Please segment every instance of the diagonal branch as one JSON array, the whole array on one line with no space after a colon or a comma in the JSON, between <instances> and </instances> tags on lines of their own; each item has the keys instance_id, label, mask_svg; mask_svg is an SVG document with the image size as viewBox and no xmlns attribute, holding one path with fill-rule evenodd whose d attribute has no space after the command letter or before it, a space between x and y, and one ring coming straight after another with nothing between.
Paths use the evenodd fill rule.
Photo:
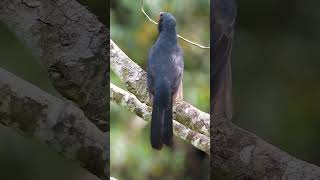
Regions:
<instances>
[{"instance_id":1,"label":"diagonal branch","mask_svg":"<svg viewBox=\"0 0 320 180\"><path fill-rule=\"evenodd\" d=\"M146 79L146 72L138 65L131 60L111 39L110 41L110 57L111 69L116 73L125 84L128 91L135 95L140 101L149 105L151 104L148 98ZM209 136L210 120L210 115L207 113L201 111L188 103L182 101L174 104L174 111L176 119L179 122L193 130L202 134Z\"/></svg>"},{"instance_id":2,"label":"diagonal branch","mask_svg":"<svg viewBox=\"0 0 320 180\"><path fill-rule=\"evenodd\" d=\"M145 104L140 102L134 95L128 92L127 92L116 86L111 83L110 86L110 100L116 103L130 111L134 113L138 116L142 118L147 121L151 121L151 108ZM194 131L176 121L173 121L174 134L184 140L190 143L197 148L209 154L210 150L210 142L209 137L202 134Z\"/></svg>"},{"instance_id":3,"label":"diagonal branch","mask_svg":"<svg viewBox=\"0 0 320 180\"><path fill-rule=\"evenodd\" d=\"M24 136L29 136L34 137L47 144L67 159L78 161L81 166L102 179L108 179L109 175L109 135L101 131L85 117L82 111L72 103L68 101L63 101L55 97L50 95L27 82L0 68L0 123L6 126L14 129Z\"/></svg>"},{"instance_id":4,"label":"diagonal branch","mask_svg":"<svg viewBox=\"0 0 320 180\"><path fill-rule=\"evenodd\" d=\"M283 179L287 180L296 179L307 180L320 179L320 168L314 165L296 158L292 156L271 144L270 144L249 132L236 126L228 120L213 117L211 133L211 145L215 147L211 149L211 175L219 177L224 177L224 179L238 179L242 180L249 179Z\"/></svg>"},{"instance_id":5,"label":"diagonal branch","mask_svg":"<svg viewBox=\"0 0 320 180\"><path fill-rule=\"evenodd\" d=\"M18 0L0 0L0 21L7 25L27 47L31 49L34 56L40 60L40 61L48 71L49 77L56 90L65 97L79 105L84 111L88 118L104 131L108 131L109 125L107 121L109 105L107 93L109 89L108 86L109 62L108 45L109 41L108 32L105 26L97 20L96 16L91 13L83 6L75 0L61 0L57 1L49 0L26 1Z\"/></svg>"},{"instance_id":6,"label":"diagonal branch","mask_svg":"<svg viewBox=\"0 0 320 180\"><path fill-rule=\"evenodd\" d=\"M214 42L212 51L211 70L211 94L212 100L211 107L212 117L210 130L211 142L211 159L211 172L212 178L218 177L220 179L238 179L243 180L252 179L303 180L309 180L320 179L320 167L311 164L296 158L292 156L273 145L268 143L255 135L245 130L238 127L231 122L232 112L231 92L232 88L230 60L231 50L235 29L237 9L236 0L215 0L211 5L212 18L211 19L211 42Z\"/></svg>"}]
</instances>

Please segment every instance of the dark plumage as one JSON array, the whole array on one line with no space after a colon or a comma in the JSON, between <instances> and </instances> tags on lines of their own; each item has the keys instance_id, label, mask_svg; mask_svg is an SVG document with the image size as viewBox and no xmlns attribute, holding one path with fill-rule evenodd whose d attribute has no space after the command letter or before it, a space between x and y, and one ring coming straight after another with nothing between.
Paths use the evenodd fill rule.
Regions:
<instances>
[{"instance_id":1,"label":"dark plumage","mask_svg":"<svg viewBox=\"0 0 320 180\"><path fill-rule=\"evenodd\" d=\"M151 129L151 134L150 138L152 147L159 150L162 148L163 144L170 145L172 144L173 130L172 123L173 125L172 114L172 104L175 99L182 89L181 85L184 65L183 58L183 54L181 49L177 42L176 25L176 19L169 13L164 12L160 13L158 25L159 35L155 43L149 52L147 70L147 82L149 95L153 102Z\"/></svg>"}]
</instances>

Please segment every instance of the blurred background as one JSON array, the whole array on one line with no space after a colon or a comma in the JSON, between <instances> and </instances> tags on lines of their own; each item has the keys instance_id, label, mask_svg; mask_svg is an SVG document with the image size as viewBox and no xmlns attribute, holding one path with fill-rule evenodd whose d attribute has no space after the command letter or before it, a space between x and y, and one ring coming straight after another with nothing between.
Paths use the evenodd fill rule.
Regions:
<instances>
[{"instance_id":1,"label":"blurred background","mask_svg":"<svg viewBox=\"0 0 320 180\"><path fill-rule=\"evenodd\" d=\"M0 179L3 180L97 180L99 179L81 168L78 163L63 159L62 157L46 145L33 138L24 137L18 134L17 131L7 128L0 124ZM0 22L0 67L14 74L19 77L24 79L53 95L59 96L50 83L45 69L32 54L32 51L24 46L6 26ZM109 17L108 13L109 3L99 0L78 0L92 12L97 15L100 21L106 25L109 23Z\"/></svg>"},{"instance_id":2,"label":"blurred background","mask_svg":"<svg viewBox=\"0 0 320 180\"><path fill-rule=\"evenodd\" d=\"M320 14L318 10L320 2L315 0L270 0L268 1L238 1L238 14L236 31L232 54L233 92L235 106L234 121L237 125L254 133L269 142L297 157L320 166L320 115L319 111L320 89L320 56L318 51L320 39ZM112 103L111 120L111 174L120 179L141 179L141 174L147 179L156 179L161 176L165 179L172 175L177 179L192 179L197 173L203 180L208 170L207 157L196 150L191 146L176 138L177 150L173 153L166 150L156 153L150 150L149 139L149 126L132 114ZM96 179L76 164L65 160L45 145L40 143L36 140L22 137L16 132L0 125L0 179L11 180L65 180ZM147 52L157 37L157 30L155 25L147 21L140 11L141 2L137 0L112 0L110 4L111 8L111 38L137 63L145 69ZM207 0L187 1L178 0L172 1L157 1L147 0L145 6L146 12L155 20L160 11L171 11L178 20L178 33L190 39L205 45L209 44L209 6ZM49 92L55 94L48 80L45 70L37 63L30 50L24 47L6 27L0 21L0 67L5 69ZM179 41L185 53L185 66L184 87L185 99L202 110L208 112L209 86L209 52ZM99 0L81 0L86 6L98 16L103 23L108 24L109 20L106 2ZM119 86L124 87L119 80L112 74L111 81Z\"/></svg>"},{"instance_id":3,"label":"blurred background","mask_svg":"<svg viewBox=\"0 0 320 180\"><path fill-rule=\"evenodd\" d=\"M175 137L176 150L173 152L166 148L159 152L152 149L150 143L150 125L118 105L111 103L111 132L110 136L111 146L110 154L111 162L111 175L119 179L138 180L151 179L156 180L161 179L172 180L181 179L188 180L195 179L200 180L205 179L209 179L209 157L189 144ZM146 71L147 56L149 50L156 40L158 34L158 30L156 25L148 21L141 11L141 0L111 0L111 15L110 20L111 34L111 38L128 56ZM200 0L196 1L188 0L177 0L173 1L167 0L145 0L145 10L152 19L156 20L161 11L167 11L172 13L175 17L177 21L177 32L188 39L199 43L203 45L209 46L210 36L210 11L209 0ZM206 49L201 49L179 40L179 43L184 52L185 67L183 81L184 99L205 112L209 112L210 88L210 66L210 51ZM111 82L125 89L123 83L112 72L111 77Z\"/></svg>"},{"instance_id":4,"label":"blurred background","mask_svg":"<svg viewBox=\"0 0 320 180\"><path fill-rule=\"evenodd\" d=\"M237 23L231 61L232 66L234 106L234 122L241 127L248 130L292 155L314 164L320 166L320 113L319 109L320 93L320 55L319 51L320 35L320 15L319 11L320 1L312 0L293 0L245 1L238 1L238 12Z\"/></svg>"}]
</instances>

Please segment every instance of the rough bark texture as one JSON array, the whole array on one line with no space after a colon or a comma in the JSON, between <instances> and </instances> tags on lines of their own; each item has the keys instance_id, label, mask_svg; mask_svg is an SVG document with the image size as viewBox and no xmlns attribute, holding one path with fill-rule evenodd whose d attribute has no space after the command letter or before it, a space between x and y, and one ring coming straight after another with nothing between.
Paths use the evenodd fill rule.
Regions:
<instances>
[{"instance_id":1,"label":"rough bark texture","mask_svg":"<svg viewBox=\"0 0 320 180\"><path fill-rule=\"evenodd\" d=\"M284 180L315 180L320 179L320 168L316 166L291 156L273 145L269 144L253 134L242 129L236 126L229 121L216 117L216 120L211 121L213 128L211 132L211 140L213 147L211 150L212 158L211 174L215 177L223 177L223 179L234 179L245 180L249 179ZM222 172L221 174L216 173L218 172Z\"/></svg>"},{"instance_id":2,"label":"rough bark texture","mask_svg":"<svg viewBox=\"0 0 320 180\"><path fill-rule=\"evenodd\" d=\"M42 62L48 71L50 79L57 91L80 106L84 111L87 117L105 132L110 128L107 120L109 108L108 96L109 58L108 54L109 42L108 32L105 26L97 20L97 18L84 7L74 0L0 0L0 20L6 24L32 51L35 56Z\"/></svg>"},{"instance_id":3,"label":"rough bark texture","mask_svg":"<svg viewBox=\"0 0 320 180\"><path fill-rule=\"evenodd\" d=\"M140 101L150 106L150 102L148 96L146 80L146 72L138 65L131 60L111 39L110 41L110 58L111 68L119 77L125 84L128 91L135 95ZM181 101L174 104L174 116L177 121L183 124L189 128L195 131L203 134L209 137L210 119L210 114L203 112L189 104L183 101Z\"/></svg>"},{"instance_id":4,"label":"rough bark texture","mask_svg":"<svg viewBox=\"0 0 320 180\"><path fill-rule=\"evenodd\" d=\"M126 85L126 89L137 97L140 101L150 105L150 102L147 89L146 74L146 72L138 65L129 58L110 38L110 67L125 84Z\"/></svg>"},{"instance_id":5,"label":"rough bark texture","mask_svg":"<svg viewBox=\"0 0 320 180\"><path fill-rule=\"evenodd\" d=\"M69 101L64 101L50 95L36 87L6 71L0 68L0 123L5 126L10 127L18 131L24 136L28 136L35 137L50 146L67 159L79 161L81 166L102 179L108 179L109 175L109 149L108 134L101 131L91 122L85 116L82 110Z\"/></svg>"},{"instance_id":6,"label":"rough bark texture","mask_svg":"<svg viewBox=\"0 0 320 180\"><path fill-rule=\"evenodd\" d=\"M231 122L232 118L232 107L231 94L232 90L231 69L231 52L236 23L237 6L235 0L214 0L211 4L211 42L212 47L211 52L211 99L211 125L210 130L211 150L211 171L212 179L236 179L245 180L249 179L266 180L313 180L320 179L320 168L291 156L285 152L270 144L264 141L258 137L238 127Z\"/></svg>"},{"instance_id":7,"label":"rough bark texture","mask_svg":"<svg viewBox=\"0 0 320 180\"><path fill-rule=\"evenodd\" d=\"M147 121L151 121L151 116L152 108L145 104L139 101L136 97L136 96L118 87L111 83L110 84L110 100L125 108L131 112L135 113L138 116Z\"/></svg>"},{"instance_id":8,"label":"rough bark texture","mask_svg":"<svg viewBox=\"0 0 320 180\"><path fill-rule=\"evenodd\" d=\"M141 102L132 94L123 90L120 88L112 84L110 84L110 95L111 101L115 102L116 103L130 111L134 113L138 116L142 118L147 121L151 121L151 114L152 110L151 107L150 107L145 104ZM184 140L189 143L190 143L197 148L209 154L210 150L210 143L209 136L207 136L192 130L178 122L174 120L173 122L173 126L174 134L178 137Z\"/></svg>"},{"instance_id":9,"label":"rough bark texture","mask_svg":"<svg viewBox=\"0 0 320 180\"><path fill-rule=\"evenodd\" d=\"M7 72L0 70L0 123L17 130L23 135L29 135L37 138L51 146L58 152L68 159L79 161L80 165L92 173L103 179L109 179L109 135L100 131L97 127L104 131L109 131L109 104L108 100L109 54L109 42L108 31L104 25L98 21L96 17L75 0L0 0L0 20L9 27L26 46L30 48L37 59L46 67L51 82L59 93L73 102L59 99L48 94Z\"/></svg>"}]
</instances>

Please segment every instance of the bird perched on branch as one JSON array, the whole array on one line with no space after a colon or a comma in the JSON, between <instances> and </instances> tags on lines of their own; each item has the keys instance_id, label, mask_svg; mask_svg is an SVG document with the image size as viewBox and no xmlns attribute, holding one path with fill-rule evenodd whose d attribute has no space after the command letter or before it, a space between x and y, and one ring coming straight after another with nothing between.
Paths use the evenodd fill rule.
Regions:
<instances>
[{"instance_id":1,"label":"bird perched on branch","mask_svg":"<svg viewBox=\"0 0 320 180\"><path fill-rule=\"evenodd\" d=\"M158 28L159 34L155 43L149 52L147 70L147 81L149 96L153 103L151 127L151 144L154 149L162 150L161 149L164 143L169 146L174 142L172 141L173 135L173 114L172 110L173 100L182 99L182 81L184 65L183 56L183 52L177 42L176 25L176 19L169 13L165 12L161 12L158 21Z\"/></svg>"}]
</instances>

